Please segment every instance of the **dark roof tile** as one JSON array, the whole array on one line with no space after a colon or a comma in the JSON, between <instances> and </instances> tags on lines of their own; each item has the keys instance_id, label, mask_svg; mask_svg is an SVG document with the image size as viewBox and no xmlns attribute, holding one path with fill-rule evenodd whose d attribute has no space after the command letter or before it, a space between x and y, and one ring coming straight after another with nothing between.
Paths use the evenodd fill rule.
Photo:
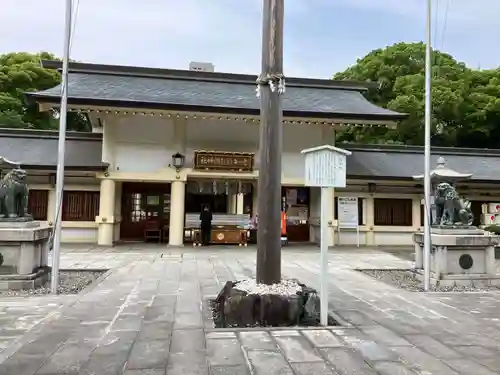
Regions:
<instances>
[{"instance_id":1,"label":"dark roof tile","mask_svg":"<svg viewBox=\"0 0 500 375\"><path fill-rule=\"evenodd\" d=\"M347 172L349 176L372 178L376 177L380 178L387 177L405 179L412 179L413 176L424 174L424 155L422 147L415 147L405 150L383 146L378 149L366 149L361 146L337 145L352 151L352 155L347 158ZM497 171L500 160L500 152L496 150L476 150L470 149L465 152L460 152L460 149L435 148L432 152L431 159L431 169L436 168L438 156L444 157L447 167L461 173L473 173L472 180L500 181L500 175Z\"/></svg>"},{"instance_id":2,"label":"dark roof tile","mask_svg":"<svg viewBox=\"0 0 500 375\"><path fill-rule=\"evenodd\" d=\"M256 97L255 77L243 75L234 75L219 73L212 73L177 71L170 70L168 74L146 74L148 68L140 68L142 73L127 73L123 71L126 67L115 68L119 72L113 72L110 67L90 64L78 64L85 68L75 69L69 73L69 100L76 104L80 101L113 102L119 102L124 106L132 107L138 103L164 107L175 106L198 107L239 110L246 112L258 113L260 106L260 99ZM379 107L369 102L362 94L366 89L358 83L336 82L324 80L290 79L287 83L287 91L283 98L283 110L286 115L295 116L316 114L320 117L359 119L370 119L384 121L393 121L406 117L405 115ZM44 91L26 94L27 96L42 101L56 102L62 89L58 86Z\"/></svg>"},{"instance_id":3,"label":"dark roof tile","mask_svg":"<svg viewBox=\"0 0 500 375\"><path fill-rule=\"evenodd\" d=\"M414 146L337 144L337 146L351 151L352 155L347 157L347 173L349 178L382 179L412 179L413 176L422 174L424 170L424 156L422 147ZM55 167L57 163L58 131L49 131L0 129L0 156L30 167ZM472 180L500 182L500 175L497 171L500 164L500 150L463 149L447 148L432 148L431 167L435 168L438 156L443 156L448 167L462 173L473 173ZM101 162L102 154L102 135L94 133L84 133L68 132L66 147L66 165L67 169L76 168L85 168L99 170L104 168L105 164Z\"/></svg>"},{"instance_id":4,"label":"dark roof tile","mask_svg":"<svg viewBox=\"0 0 500 375\"><path fill-rule=\"evenodd\" d=\"M0 129L0 156L15 162L19 162L23 166L34 167L45 167L52 168L57 165L58 139L58 132L48 131ZM102 156L102 137L100 134L86 133L81 134L68 131L66 143L66 150L65 165L67 169L102 169L106 165L101 162Z\"/></svg>"}]
</instances>

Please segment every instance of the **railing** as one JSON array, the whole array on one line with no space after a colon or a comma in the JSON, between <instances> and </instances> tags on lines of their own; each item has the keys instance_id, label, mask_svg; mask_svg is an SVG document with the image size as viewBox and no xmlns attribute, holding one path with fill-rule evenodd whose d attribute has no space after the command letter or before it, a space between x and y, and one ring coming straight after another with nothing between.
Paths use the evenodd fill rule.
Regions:
<instances>
[{"instance_id":1,"label":"railing","mask_svg":"<svg viewBox=\"0 0 500 375\"><path fill-rule=\"evenodd\" d=\"M212 220L212 224L211 243L220 244L237 244L240 246L247 246L249 233L248 232L250 224L250 215L246 214L214 214ZM192 241L194 247L201 245L200 217L200 213L193 213L191 214L186 214L185 221L185 241L189 242Z\"/></svg>"},{"instance_id":2,"label":"railing","mask_svg":"<svg viewBox=\"0 0 500 375\"><path fill-rule=\"evenodd\" d=\"M248 229L250 222L250 214L213 214L212 225L213 228L220 226L228 226L239 227L243 228ZM200 228L200 213L189 213L191 214L186 214L185 227L188 228Z\"/></svg>"}]
</instances>

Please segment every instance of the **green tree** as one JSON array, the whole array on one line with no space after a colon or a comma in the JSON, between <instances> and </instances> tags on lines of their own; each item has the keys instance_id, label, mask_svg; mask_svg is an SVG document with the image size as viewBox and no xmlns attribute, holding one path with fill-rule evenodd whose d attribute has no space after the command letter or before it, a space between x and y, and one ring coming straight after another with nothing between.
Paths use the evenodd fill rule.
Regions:
<instances>
[{"instance_id":1,"label":"green tree","mask_svg":"<svg viewBox=\"0 0 500 375\"><path fill-rule=\"evenodd\" d=\"M445 53L434 51L432 74L433 78L432 97L432 144L439 145L475 147L500 147L500 139L491 137L498 129L499 116L500 70L488 71L471 70ZM396 129L374 128L360 128L348 129L339 134L339 141L353 141L374 143L391 142L410 144L423 144L425 99L425 45L421 43L399 43L383 49L374 50L345 71L335 75L334 79L346 79L378 83L378 89L371 89L367 95L370 100L383 107L409 114L408 119L402 121Z\"/></svg>"},{"instance_id":2,"label":"green tree","mask_svg":"<svg viewBox=\"0 0 500 375\"><path fill-rule=\"evenodd\" d=\"M0 55L0 127L30 128L41 129L58 129L58 121L54 119L50 113L40 112L35 104L27 104L24 96L25 92L45 90L60 84L61 76L56 70L41 68L40 60L53 60L57 59L54 55L46 52L35 54L20 52ZM90 130L88 118L79 114L69 112L68 117L68 130Z\"/></svg>"}]
</instances>

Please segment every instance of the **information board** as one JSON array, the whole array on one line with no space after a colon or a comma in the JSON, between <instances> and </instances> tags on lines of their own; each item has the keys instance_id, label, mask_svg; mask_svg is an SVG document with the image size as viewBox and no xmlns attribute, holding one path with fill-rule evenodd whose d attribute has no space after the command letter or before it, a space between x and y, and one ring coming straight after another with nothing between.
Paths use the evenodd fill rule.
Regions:
<instances>
[{"instance_id":1,"label":"information board","mask_svg":"<svg viewBox=\"0 0 500 375\"><path fill-rule=\"evenodd\" d=\"M338 224L339 228L357 228L359 223L358 210L358 197L338 197Z\"/></svg>"},{"instance_id":2,"label":"information board","mask_svg":"<svg viewBox=\"0 0 500 375\"><path fill-rule=\"evenodd\" d=\"M335 187L342 188L346 187L346 156L326 149L314 153L306 154L305 161L305 169L306 173L305 178L305 186L328 187Z\"/></svg>"},{"instance_id":3,"label":"information board","mask_svg":"<svg viewBox=\"0 0 500 375\"><path fill-rule=\"evenodd\" d=\"M358 248L360 244L359 232L358 197L338 197L338 204L337 208L338 212L338 221L337 226L339 241L340 243L340 235L341 229L356 229L357 241Z\"/></svg>"}]
</instances>

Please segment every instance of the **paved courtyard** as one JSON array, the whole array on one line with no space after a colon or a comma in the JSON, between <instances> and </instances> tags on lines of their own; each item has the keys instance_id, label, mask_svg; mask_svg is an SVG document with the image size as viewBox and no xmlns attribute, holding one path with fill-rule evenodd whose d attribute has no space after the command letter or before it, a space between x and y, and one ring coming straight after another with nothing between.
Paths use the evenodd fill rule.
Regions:
<instances>
[{"instance_id":1,"label":"paved courtyard","mask_svg":"<svg viewBox=\"0 0 500 375\"><path fill-rule=\"evenodd\" d=\"M212 328L207 300L215 296L226 281L251 277L255 269L255 248L170 249L165 247L138 245L106 249L81 246L65 248L61 258L61 268L110 269L101 283L76 296L0 297L0 375L62 374L73 375L247 374L264 375L379 374L383 375L438 374L486 375L500 373L500 293L483 293L417 294L397 289L357 272L353 268L408 268L411 264L408 256L375 250L339 249L330 252L330 309L343 323L341 327L308 329L284 329L216 330ZM319 284L319 253L316 248L289 248L283 251L283 274L314 286Z\"/></svg>"}]
</instances>

